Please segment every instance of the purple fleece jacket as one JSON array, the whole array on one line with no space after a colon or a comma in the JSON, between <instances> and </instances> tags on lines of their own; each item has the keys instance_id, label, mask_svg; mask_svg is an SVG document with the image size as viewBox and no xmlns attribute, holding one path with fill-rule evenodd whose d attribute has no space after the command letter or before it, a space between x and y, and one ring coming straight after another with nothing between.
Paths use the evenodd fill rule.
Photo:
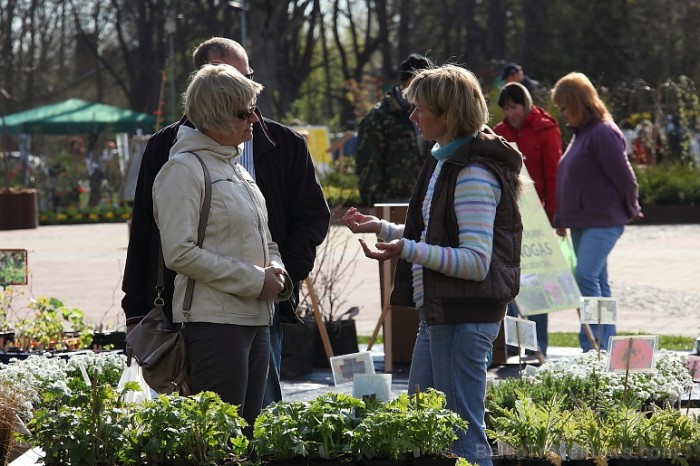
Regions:
<instances>
[{"instance_id":1,"label":"purple fleece jacket","mask_svg":"<svg viewBox=\"0 0 700 466\"><path fill-rule=\"evenodd\" d=\"M626 157L626 146L624 136L614 122L590 117L580 128L573 128L574 136L558 164L557 193L557 204L553 225L558 228L585 228L618 226L628 224L639 211L637 181L631 166Z\"/></svg>"}]
</instances>

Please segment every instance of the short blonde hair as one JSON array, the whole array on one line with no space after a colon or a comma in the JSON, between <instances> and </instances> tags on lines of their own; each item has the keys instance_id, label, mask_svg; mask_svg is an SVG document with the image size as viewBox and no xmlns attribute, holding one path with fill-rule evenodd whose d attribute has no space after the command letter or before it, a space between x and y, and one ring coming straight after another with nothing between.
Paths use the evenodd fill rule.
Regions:
<instances>
[{"instance_id":1,"label":"short blonde hair","mask_svg":"<svg viewBox=\"0 0 700 466\"><path fill-rule=\"evenodd\" d=\"M424 106L436 115L445 115L448 134L455 138L469 134L481 129L489 121L489 110L477 78L472 72L455 65L450 64L424 70L416 75L405 91L406 98L412 103Z\"/></svg>"},{"instance_id":2,"label":"short blonde hair","mask_svg":"<svg viewBox=\"0 0 700 466\"><path fill-rule=\"evenodd\" d=\"M559 79L555 85L551 92L552 100L557 107L565 108L570 119L571 123L575 123L575 126L583 124L590 116L594 115L598 118L604 120L612 120L612 117L603 102L600 98L597 91L587 76L579 72L572 72Z\"/></svg>"},{"instance_id":3,"label":"short blonde hair","mask_svg":"<svg viewBox=\"0 0 700 466\"><path fill-rule=\"evenodd\" d=\"M184 109L188 119L202 132L226 133L230 130L232 122L236 117L236 113L247 110L256 100L264 86L247 78L232 66L223 64L206 64L191 75L189 84L183 96Z\"/></svg>"}]
</instances>

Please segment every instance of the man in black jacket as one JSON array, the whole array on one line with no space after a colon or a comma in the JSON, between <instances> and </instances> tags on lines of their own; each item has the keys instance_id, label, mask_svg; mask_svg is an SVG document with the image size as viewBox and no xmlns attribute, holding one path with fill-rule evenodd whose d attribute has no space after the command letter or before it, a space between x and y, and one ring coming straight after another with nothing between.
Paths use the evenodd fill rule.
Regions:
<instances>
[{"instance_id":1,"label":"man in black jacket","mask_svg":"<svg viewBox=\"0 0 700 466\"><path fill-rule=\"evenodd\" d=\"M271 344L271 359L264 404L282 400L279 378L282 338L280 319L294 321L300 281L307 277L314 265L317 246L323 242L328 231L330 214L304 138L286 126L262 116L256 107L260 122L253 124L253 140L244 149L240 162L252 175L266 199L272 238L277 244L287 271L295 284L293 298L277 305L273 325L270 330ZM153 307L159 253L160 235L153 218L152 186L157 173L169 158L169 152L181 125L193 126L184 115L181 120L162 129L151 137L143 154L135 193L128 249L122 287L125 294L122 302L128 333ZM193 54L195 70L206 63L225 63L235 67L252 80L252 70L249 66L247 53L239 43L229 39L216 37L201 43ZM170 316L175 274L166 267L164 277L164 291L165 311Z\"/></svg>"}]
</instances>

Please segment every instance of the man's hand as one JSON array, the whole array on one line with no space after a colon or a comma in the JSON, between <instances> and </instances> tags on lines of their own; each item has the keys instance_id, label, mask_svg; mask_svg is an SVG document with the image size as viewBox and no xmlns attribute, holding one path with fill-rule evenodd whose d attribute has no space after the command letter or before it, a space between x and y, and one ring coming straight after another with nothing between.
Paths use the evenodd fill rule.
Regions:
<instances>
[{"instance_id":1,"label":"man's hand","mask_svg":"<svg viewBox=\"0 0 700 466\"><path fill-rule=\"evenodd\" d=\"M372 251L362 238L357 241L359 241L366 257L382 261L388 260L399 256L403 247L403 242L399 239L393 240L390 242L380 242L376 243L377 251Z\"/></svg>"}]
</instances>

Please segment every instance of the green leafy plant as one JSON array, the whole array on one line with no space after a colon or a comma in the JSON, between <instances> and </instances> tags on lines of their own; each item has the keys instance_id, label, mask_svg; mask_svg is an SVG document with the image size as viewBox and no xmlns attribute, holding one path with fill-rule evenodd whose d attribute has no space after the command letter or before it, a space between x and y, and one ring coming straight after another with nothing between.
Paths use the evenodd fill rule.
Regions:
<instances>
[{"instance_id":1,"label":"green leafy plant","mask_svg":"<svg viewBox=\"0 0 700 466\"><path fill-rule=\"evenodd\" d=\"M692 420L687 416L675 409L669 408L655 410L649 419L647 429L644 433L643 440L645 447L647 457L651 459L666 459L677 460L681 451L685 445L692 442L696 428Z\"/></svg>"},{"instance_id":2,"label":"green leafy plant","mask_svg":"<svg viewBox=\"0 0 700 466\"><path fill-rule=\"evenodd\" d=\"M92 340L92 332L85 320L85 315L82 310L75 308L71 309L65 306L63 302L56 298L40 297L30 303L29 308L30 315L17 321L15 329L15 343L20 350L28 351L37 350L63 350L85 348ZM68 336L69 331L76 336Z\"/></svg>"},{"instance_id":3,"label":"green leafy plant","mask_svg":"<svg viewBox=\"0 0 700 466\"><path fill-rule=\"evenodd\" d=\"M355 175L355 161L354 157L345 157L342 169L336 165L335 170L323 176L321 182L324 195L330 207L339 207L355 205L359 205L360 200L357 175Z\"/></svg>"},{"instance_id":4,"label":"green leafy plant","mask_svg":"<svg viewBox=\"0 0 700 466\"><path fill-rule=\"evenodd\" d=\"M649 421L645 413L640 412L637 406L623 405L613 406L605 413L604 428L609 457L640 457L643 447L643 440L647 433L649 426Z\"/></svg>"},{"instance_id":5,"label":"green leafy plant","mask_svg":"<svg viewBox=\"0 0 700 466\"><path fill-rule=\"evenodd\" d=\"M27 425L30 433L24 440L33 445L41 445L44 455L43 461L47 466L68 464L77 465L121 465L128 426L127 408L120 402L118 393L110 384L100 384L94 370L95 376L82 382L84 390L76 389L72 390L65 386L52 386L43 393L43 407L37 410ZM83 370L83 378L87 376L87 370Z\"/></svg>"},{"instance_id":6,"label":"green leafy plant","mask_svg":"<svg viewBox=\"0 0 700 466\"><path fill-rule=\"evenodd\" d=\"M456 430L466 431L468 424L457 413L446 409L446 399L443 393L432 389L412 396L402 394L382 407L371 410L364 414L360 423L351 433L353 449L361 453L364 458L397 460L408 456L419 457L445 457L450 455L450 449L457 436Z\"/></svg>"},{"instance_id":7,"label":"green leafy plant","mask_svg":"<svg viewBox=\"0 0 700 466\"><path fill-rule=\"evenodd\" d=\"M691 415L687 417L691 420L690 430L691 430L689 438L680 446L679 453L678 462L685 466L687 466L689 460L695 461L700 460L700 424L698 416Z\"/></svg>"},{"instance_id":8,"label":"green leafy plant","mask_svg":"<svg viewBox=\"0 0 700 466\"><path fill-rule=\"evenodd\" d=\"M299 457L321 458L327 459L353 455L348 435L358 422L355 411L364 407L364 402L345 394L329 392L309 402L281 402L265 408L255 421L253 444L260 457L276 461L284 461Z\"/></svg>"},{"instance_id":9,"label":"green leafy plant","mask_svg":"<svg viewBox=\"0 0 700 466\"><path fill-rule=\"evenodd\" d=\"M130 425L125 456L134 464L184 464L216 464L221 461L239 459L246 455L249 441L243 434L243 428L247 425L244 419L239 415L237 406L222 402L218 396L212 392L203 392L194 396L186 397L160 395L154 399L146 402L130 416Z\"/></svg>"},{"instance_id":10,"label":"green leafy plant","mask_svg":"<svg viewBox=\"0 0 700 466\"><path fill-rule=\"evenodd\" d=\"M600 464L606 456L606 437L602 419L599 413L587 405L572 411L568 422L563 425L561 436L561 442L564 444L568 459L572 460L581 459L593 459Z\"/></svg>"},{"instance_id":11,"label":"green leafy plant","mask_svg":"<svg viewBox=\"0 0 700 466\"><path fill-rule=\"evenodd\" d=\"M661 164L656 166L634 167L639 187L639 200L642 205L700 205L700 167L690 162L677 162L666 164Z\"/></svg>"},{"instance_id":12,"label":"green leafy plant","mask_svg":"<svg viewBox=\"0 0 700 466\"><path fill-rule=\"evenodd\" d=\"M257 453L261 458L276 461L285 461L297 457L307 457L309 454L305 438L306 427L301 421L303 414L307 409L307 404L303 402L286 402L282 401L271 405L263 409L260 415L256 418L252 443Z\"/></svg>"},{"instance_id":13,"label":"green leafy plant","mask_svg":"<svg viewBox=\"0 0 700 466\"><path fill-rule=\"evenodd\" d=\"M546 458L555 461L560 455L552 449L560 440L564 430L564 426L570 415L565 416L562 407L561 397L555 397L545 403L536 403L520 391L514 409L495 407L496 411L491 420L491 428L486 431L492 438L503 442L516 450L518 456L526 458Z\"/></svg>"}]
</instances>

